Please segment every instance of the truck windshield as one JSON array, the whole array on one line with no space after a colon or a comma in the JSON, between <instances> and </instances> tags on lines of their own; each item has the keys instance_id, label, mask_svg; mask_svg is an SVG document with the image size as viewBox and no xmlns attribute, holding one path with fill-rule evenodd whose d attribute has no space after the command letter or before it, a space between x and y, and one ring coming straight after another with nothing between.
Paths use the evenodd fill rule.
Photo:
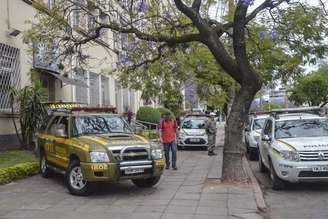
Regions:
<instances>
[{"instance_id":1,"label":"truck windshield","mask_svg":"<svg viewBox=\"0 0 328 219\"><path fill-rule=\"evenodd\" d=\"M205 125L205 123L207 119L187 119L183 122L182 129L204 129Z\"/></svg>"},{"instance_id":2,"label":"truck windshield","mask_svg":"<svg viewBox=\"0 0 328 219\"><path fill-rule=\"evenodd\" d=\"M288 138L312 137L315 137L328 136L328 119L307 119L305 120L293 120L276 122L275 129L275 136L277 139Z\"/></svg>"},{"instance_id":3,"label":"truck windshield","mask_svg":"<svg viewBox=\"0 0 328 219\"><path fill-rule=\"evenodd\" d=\"M266 119L265 118L263 119L255 119L254 122L253 126L253 130L258 130L263 128L264 124L264 123Z\"/></svg>"},{"instance_id":4,"label":"truck windshield","mask_svg":"<svg viewBox=\"0 0 328 219\"><path fill-rule=\"evenodd\" d=\"M110 134L115 133L132 134L132 132L129 126L122 118L114 116L90 115L86 116L83 116L75 117L74 123L75 127L76 134L80 136L82 135L97 134Z\"/></svg>"}]
</instances>

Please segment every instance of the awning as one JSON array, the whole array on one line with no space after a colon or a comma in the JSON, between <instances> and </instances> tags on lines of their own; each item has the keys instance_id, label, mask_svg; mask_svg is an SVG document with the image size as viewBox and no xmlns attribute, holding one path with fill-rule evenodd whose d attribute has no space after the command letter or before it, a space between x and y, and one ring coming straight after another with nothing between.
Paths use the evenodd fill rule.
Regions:
<instances>
[{"instance_id":1,"label":"awning","mask_svg":"<svg viewBox=\"0 0 328 219\"><path fill-rule=\"evenodd\" d=\"M53 76L64 83L73 85L83 87L89 87L84 81L76 79L66 77L59 75L59 74L48 71L42 71L45 72Z\"/></svg>"}]
</instances>

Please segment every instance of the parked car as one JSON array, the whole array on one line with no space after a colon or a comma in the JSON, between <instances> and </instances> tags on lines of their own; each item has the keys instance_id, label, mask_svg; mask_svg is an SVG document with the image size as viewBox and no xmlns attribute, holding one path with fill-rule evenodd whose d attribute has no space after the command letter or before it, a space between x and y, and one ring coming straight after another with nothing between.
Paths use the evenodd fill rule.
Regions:
<instances>
[{"instance_id":1,"label":"parked car","mask_svg":"<svg viewBox=\"0 0 328 219\"><path fill-rule=\"evenodd\" d=\"M178 138L178 148L193 147L206 147L207 149L208 143L208 138L205 129L205 124L209 117L202 115L199 116L188 116L184 118L180 125L179 133Z\"/></svg>"},{"instance_id":2,"label":"parked car","mask_svg":"<svg viewBox=\"0 0 328 219\"><path fill-rule=\"evenodd\" d=\"M86 108L70 110L69 112L53 112L45 127L37 135L37 149L40 159L40 163L41 175L46 178L50 176L54 171L64 175L66 185L70 193L74 195L85 195L90 193L95 182L105 181L110 182L116 182L122 180L131 180L137 187L152 187L158 182L163 172L164 166L163 154L161 146L133 133L128 123L117 114L103 112L93 108L91 112Z\"/></svg>"},{"instance_id":3,"label":"parked car","mask_svg":"<svg viewBox=\"0 0 328 219\"><path fill-rule=\"evenodd\" d=\"M261 136L259 151L259 168L262 173L269 169L273 189L280 189L284 188L286 182L323 181L328 181L328 118L315 113L315 108L304 108L298 109L273 110L273 114L266 120Z\"/></svg>"},{"instance_id":4,"label":"parked car","mask_svg":"<svg viewBox=\"0 0 328 219\"><path fill-rule=\"evenodd\" d=\"M266 119L270 115L266 114L261 114L263 115L255 115L251 116L249 122L246 126L245 131L245 140L247 151L249 155L250 160L256 160L258 157L258 146L261 134L261 131L263 127L264 123Z\"/></svg>"}]
</instances>

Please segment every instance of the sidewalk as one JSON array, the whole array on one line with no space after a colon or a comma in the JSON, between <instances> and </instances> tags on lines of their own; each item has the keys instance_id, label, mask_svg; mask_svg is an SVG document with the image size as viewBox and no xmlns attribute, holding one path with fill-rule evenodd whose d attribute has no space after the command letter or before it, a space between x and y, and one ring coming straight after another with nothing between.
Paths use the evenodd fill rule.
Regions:
<instances>
[{"instance_id":1,"label":"sidewalk","mask_svg":"<svg viewBox=\"0 0 328 219\"><path fill-rule=\"evenodd\" d=\"M39 175L0 187L0 218L45 218L49 219L68 218L96 218L135 219L139 218L154 219L158 218L165 219L188 219L192 218L217 219L230 219L239 218L252 219L263 218L258 215L252 185L235 185L219 183L217 179L209 177L214 169L219 169L218 160L222 159L222 153L218 153L218 156L209 157L206 151L194 150L178 151L178 171L166 170L157 187L149 189L141 189L136 187L129 181L122 182L117 184L100 184L96 193L86 197L71 196L65 191L61 176L44 180Z\"/></svg>"}]
</instances>

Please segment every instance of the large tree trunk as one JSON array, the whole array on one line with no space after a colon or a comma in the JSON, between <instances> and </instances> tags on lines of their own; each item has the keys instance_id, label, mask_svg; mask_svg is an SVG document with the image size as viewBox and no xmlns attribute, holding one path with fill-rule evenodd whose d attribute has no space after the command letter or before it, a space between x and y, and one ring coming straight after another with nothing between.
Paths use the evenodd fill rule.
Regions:
<instances>
[{"instance_id":1,"label":"large tree trunk","mask_svg":"<svg viewBox=\"0 0 328 219\"><path fill-rule=\"evenodd\" d=\"M242 158L245 153L245 146L243 142L243 138L244 122L245 122L253 99L259 89L258 86L244 85L236 95L233 102L229 116L227 120L225 131L225 135L223 165L223 179L230 181L246 181L247 177L242 165Z\"/></svg>"}]
</instances>

